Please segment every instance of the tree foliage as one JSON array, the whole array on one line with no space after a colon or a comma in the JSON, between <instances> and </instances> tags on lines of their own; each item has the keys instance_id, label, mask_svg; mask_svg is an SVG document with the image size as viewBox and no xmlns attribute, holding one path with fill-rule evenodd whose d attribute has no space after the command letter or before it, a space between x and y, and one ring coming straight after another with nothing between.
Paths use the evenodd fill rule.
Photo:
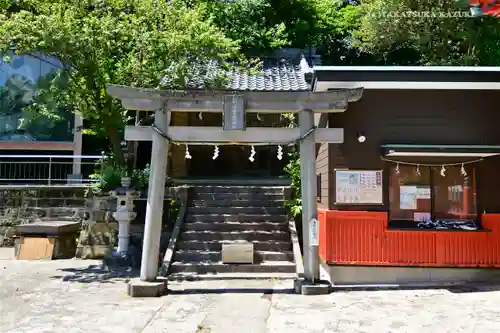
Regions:
<instances>
[{"instance_id":1,"label":"tree foliage","mask_svg":"<svg viewBox=\"0 0 500 333\"><path fill-rule=\"evenodd\" d=\"M240 43L242 51L248 54L262 56L269 52L279 48L289 47L302 49L312 47L322 46L327 50L334 50L339 42L345 37L346 31L356 25L356 14L357 8L353 6L346 6L342 0L253 0L223 1L201 0L197 2L206 8L207 16L212 17L215 23L225 32L227 36Z\"/></svg>"},{"instance_id":2,"label":"tree foliage","mask_svg":"<svg viewBox=\"0 0 500 333\"><path fill-rule=\"evenodd\" d=\"M112 150L117 159L122 162L120 149L121 131L127 118L121 106L106 94L106 84L110 83L146 87L157 87L162 77L169 75L168 88L183 87L192 74L191 64L217 59L225 60L238 54L238 44L230 39L206 17L200 7L188 7L181 1L126 0L19 0L0 2L0 52L5 53L12 50L17 54L31 55L40 53L57 58L64 64L59 75L45 89L44 100L70 104L74 111L82 114L90 130L103 132L110 140ZM223 78L214 77L212 82L206 82L214 85L223 83ZM60 80L66 80L65 89L58 89Z\"/></svg>"},{"instance_id":3,"label":"tree foliage","mask_svg":"<svg viewBox=\"0 0 500 333\"><path fill-rule=\"evenodd\" d=\"M279 47L294 47L298 48L317 47L322 57L323 64L332 65L495 65L499 62L500 43L498 18L486 16L482 17L472 17L466 0L366 0L362 1L348 0L299 0L295 1L277 0L254 0L222 1L200 0L190 3L202 4L218 26L231 38L239 42L244 52L261 56ZM405 15L410 12L414 15Z\"/></svg>"},{"instance_id":4,"label":"tree foliage","mask_svg":"<svg viewBox=\"0 0 500 333\"><path fill-rule=\"evenodd\" d=\"M360 22L359 29L353 31L354 41L352 46L363 52L380 55L389 64L412 65L495 65L499 63L498 53L500 49L499 30L498 19L490 17L472 17L466 3L453 0L364 0L360 7Z\"/></svg>"},{"instance_id":5,"label":"tree foliage","mask_svg":"<svg viewBox=\"0 0 500 333\"><path fill-rule=\"evenodd\" d=\"M289 42L285 25L271 16L273 9L269 0L245 0L230 2L206 0L201 0L198 5L202 5L205 10L206 17L213 19L215 24L219 26L229 38L239 42L241 46L242 51L246 53L264 53L276 48L288 46Z\"/></svg>"}]
</instances>

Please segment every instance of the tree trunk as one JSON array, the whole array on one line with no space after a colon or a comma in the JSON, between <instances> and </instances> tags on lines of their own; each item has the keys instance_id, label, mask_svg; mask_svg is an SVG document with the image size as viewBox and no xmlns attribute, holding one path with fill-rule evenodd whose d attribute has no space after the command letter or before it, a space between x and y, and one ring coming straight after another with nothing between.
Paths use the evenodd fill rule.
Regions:
<instances>
[{"instance_id":1,"label":"tree trunk","mask_svg":"<svg viewBox=\"0 0 500 333\"><path fill-rule=\"evenodd\" d=\"M111 146L112 151L115 158L115 161L119 166L126 167L124 156L121 147L121 138L119 132L119 128L124 125L123 119L122 119L120 114L117 110L113 108L113 104L111 99L107 98L104 103L103 112L100 118L102 122L103 126L106 130Z\"/></svg>"},{"instance_id":2,"label":"tree trunk","mask_svg":"<svg viewBox=\"0 0 500 333\"><path fill-rule=\"evenodd\" d=\"M121 149L121 140L118 134L116 127L115 127L110 124L106 124L106 127L111 145L111 146L116 163L121 166L125 166L125 162L123 153Z\"/></svg>"}]
</instances>

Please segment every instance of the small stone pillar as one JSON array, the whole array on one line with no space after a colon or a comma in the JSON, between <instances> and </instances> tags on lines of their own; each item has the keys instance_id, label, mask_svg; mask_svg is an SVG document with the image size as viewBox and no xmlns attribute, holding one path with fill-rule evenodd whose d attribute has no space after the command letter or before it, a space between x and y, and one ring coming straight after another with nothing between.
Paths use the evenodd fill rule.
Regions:
<instances>
[{"instance_id":1,"label":"small stone pillar","mask_svg":"<svg viewBox=\"0 0 500 333\"><path fill-rule=\"evenodd\" d=\"M134 210L134 200L141 194L135 190L131 185L130 177L122 177L122 187L114 190L111 194L117 199L116 211L112 215L118 223L118 241L117 254L123 256L127 255L130 236L130 227L131 221L135 218L137 214Z\"/></svg>"},{"instance_id":2,"label":"small stone pillar","mask_svg":"<svg viewBox=\"0 0 500 333\"><path fill-rule=\"evenodd\" d=\"M80 234L76 255L77 258L88 259L99 259L104 258L113 251L117 226L116 223L110 223L108 220L108 215L106 211L110 197L108 192L108 196L94 196L87 198L86 202L87 210L86 217L82 223L82 228Z\"/></svg>"}]
</instances>

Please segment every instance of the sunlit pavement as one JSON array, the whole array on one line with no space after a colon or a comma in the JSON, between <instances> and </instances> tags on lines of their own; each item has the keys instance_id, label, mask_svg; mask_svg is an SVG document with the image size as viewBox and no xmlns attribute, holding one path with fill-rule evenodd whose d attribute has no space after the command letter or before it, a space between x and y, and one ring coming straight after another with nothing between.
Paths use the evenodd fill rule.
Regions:
<instances>
[{"instance_id":1,"label":"sunlit pavement","mask_svg":"<svg viewBox=\"0 0 500 333\"><path fill-rule=\"evenodd\" d=\"M248 280L181 282L170 282L170 295L159 298L145 299L129 298L125 292L128 272L124 271L119 274L102 272L98 261L65 260L59 261L26 261L0 260L0 332L66 333L93 332L147 333L174 332L204 333L317 332L371 332L437 333L452 332L483 333L499 331L500 319L498 312L500 293L495 286L486 287L425 290L363 291L340 291L324 296L303 296L292 294L292 281L267 280L263 281Z\"/></svg>"}]
</instances>

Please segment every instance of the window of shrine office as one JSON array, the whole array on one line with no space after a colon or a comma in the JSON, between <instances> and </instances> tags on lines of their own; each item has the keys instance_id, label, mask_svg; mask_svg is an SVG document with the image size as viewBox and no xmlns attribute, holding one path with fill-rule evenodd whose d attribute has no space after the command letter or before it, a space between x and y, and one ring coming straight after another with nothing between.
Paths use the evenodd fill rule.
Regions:
<instances>
[{"instance_id":1,"label":"window of shrine office","mask_svg":"<svg viewBox=\"0 0 500 333\"><path fill-rule=\"evenodd\" d=\"M389 228L447 229L475 230L480 229L477 220L476 190L475 171L471 165L463 165L440 167L427 167L408 165L391 165L389 176Z\"/></svg>"}]
</instances>

